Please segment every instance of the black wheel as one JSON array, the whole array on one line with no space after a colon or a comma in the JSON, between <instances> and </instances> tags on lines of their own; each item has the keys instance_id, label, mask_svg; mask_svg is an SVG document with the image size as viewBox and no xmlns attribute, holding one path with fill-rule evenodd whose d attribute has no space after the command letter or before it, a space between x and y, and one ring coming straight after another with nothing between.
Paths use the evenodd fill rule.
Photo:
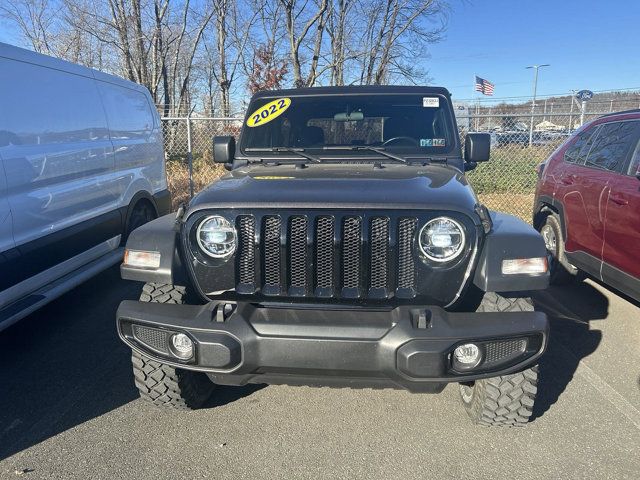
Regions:
<instances>
[{"instance_id":1,"label":"black wheel","mask_svg":"<svg viewBox=\"0 0 640 480\"><path fill-rule=\"evenodd\" d=\"M132 231L156 218L157 216L154 208L148 201L142 200L135 205L127 223L124 238L125 242Z\"/></svg>"},{"instance_id":2,"label":"black wheel","mask_svg":"<svg viewBox=\"0 0 640 480\"><path fill-rule=\"evenodd\" d=\"M134 351L132 355L132 363L136 386L141 397L157 406L188 410L199 408L208 400L215 386L206 374L173 367L148 358ZM140 301L160 303L177 304L185 303L188 291L183 287L162 284L146 283L140 297Z\"/></svg>"},{"instance_id":3,"label":"black wheel","mask_svg":"<svg viewBox=\"0 0 640 480\"><path fill-rule=\"evenodd\" d=\"M527 424L532 414L537 393L538 373L538 366L536 365L521 372L479 380L470 383L460 384L460 393L463 405L468 415L474 423L487 426L523 426ZM486 293L477 312L498 312L533 311L533 304L529 298L508 298L495 293Z\"/></svg>"},{"instance_id":4,"label":"black wheel","mask_svg":"<svg viewBox=\"0 0 640 480\"><path fill-rule=\"evenodd\" d=\"M578 270L570 264L566 258L564 247L564 241L559 221L556 215L551 214L546 217L545 222L540 228L540 232L544 240L548 254L548 258L550 275L550 283L557 285L564 285L572 282L578 277Z\"/></svg>"}]
</instances>

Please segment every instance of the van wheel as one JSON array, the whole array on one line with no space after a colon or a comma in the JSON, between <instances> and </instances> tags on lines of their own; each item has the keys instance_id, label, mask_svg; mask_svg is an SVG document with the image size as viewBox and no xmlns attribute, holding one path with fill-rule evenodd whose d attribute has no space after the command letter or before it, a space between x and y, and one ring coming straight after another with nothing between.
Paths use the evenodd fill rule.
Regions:
<instances>
[{"instance_id":1,"label":"van wheel","mask_svg":"<svg viewBox=\"0 0 640 480\"><path fill-rule=\"evenodd\" d=\"M132 354L132 363L135 382L141 398L157 406L166 407L183 410L190 410L199 408L210 398L215 386L206 374L173 367L151 359L135 351ZM146 283L140 296L140 301L147 302L174 304L184 304L187 296L187 288L164 284Z\"/></svg>"},{"instance_id":2,"label":"van wheel","mask_svg":"<svg viewBox=\"0 0 640 480\"><path fill-rule=\"evenodd\" d=\"M136 204L129 218L125 233L125 241L133 230L153 220L157 217L155 210L151 204L147 200L142 200Z\"/></svg>"},{"instance_id":3,"label":"van wheel","mask_svg":"<svg viewBox=\"0 0 640 480\"><path fill-rule=\"evenodd\" d=\"M572 266L568 261L565 254L564 241L559 221L556 215L551 214L546 217L545 222L540 228L540 232L544 240L548 254L548 258L551 284L558 285L565 285L574 281L578 275L578 269Z\"/></svg>"},{"instance_id":4,"label":"van wheel","mask_svg":"<svg viewBox=\"0 0 640 480\"><path fill-rule=\"evenodd\" d=\"M538 366L535 365L521 372L463 383L459 385L461 399L464 407L471 420L476 424L488 426L523 426L527 424L532 414L537 393L538 373ZM534 311L534 306L529 298L508 298L496 293L488 292L484 297L477 311L482 312L511 312Z\"/></svg>"}]
</instances>

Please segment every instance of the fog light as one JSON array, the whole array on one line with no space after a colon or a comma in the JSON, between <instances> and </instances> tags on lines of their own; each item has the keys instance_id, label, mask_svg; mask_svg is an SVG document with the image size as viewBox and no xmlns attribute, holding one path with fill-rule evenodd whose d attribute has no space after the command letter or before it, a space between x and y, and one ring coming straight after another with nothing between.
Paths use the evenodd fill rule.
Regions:
<instances>
[{"instance_id":1,"label":"fog light","mask_svg":"<svg viewBox=\"0 0 640 480\"><path fill-rule=\"evenodd\" d=\"M182 359L190 359L193 355L193 343L191 339L186 335L182 333L177 333L171 336L172 352L173 354Z\"/></svg>"},{"instance_id":2,"label":"fog light","mask_svg":"<svg viewBox=\"0 0 640 480\"><path fill-rule=\"evenodd\" d=\"M475 344L470 343L457 346L453 353L454 367L465 369L469 369L479 365L481 358L481 353L480 348Z\"/></svg>"}]
</instances>

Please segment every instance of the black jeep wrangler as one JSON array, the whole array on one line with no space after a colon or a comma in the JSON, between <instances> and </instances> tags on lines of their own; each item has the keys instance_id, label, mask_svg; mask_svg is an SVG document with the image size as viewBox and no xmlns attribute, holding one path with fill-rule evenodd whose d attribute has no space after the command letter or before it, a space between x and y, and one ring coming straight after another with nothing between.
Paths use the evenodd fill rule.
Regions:
<instances>
[{"instance_id":1,"label":"black jeep wrangler","mask_svg":"<svg viewBox=\"0 0 640 480\"><path fill-rule=\"evenodd\" d=\"M155 404L194 409L209 399L215 385L278 384L408 389L413 392L438 393L449 383L459 383L463 405L474 422L487 425L525 425L532 413L538 382L537 363L548 342L548 320L543 313L534 311L528 292L548 287L545 243L532 227L512 216L487 210L479 201L463 174L489 158L489 137L485 134L467 134L463 155L449 92L441 87L327 87L261 92L252 97L236 149L234 137L215 137L213 157L231 171L194 197L188 206L136 229L128 239L122 278L146 282L139 301L123 301L116 315L120 338L132 348L135 382L142 396Z\"/></svg>"}]
</instances>

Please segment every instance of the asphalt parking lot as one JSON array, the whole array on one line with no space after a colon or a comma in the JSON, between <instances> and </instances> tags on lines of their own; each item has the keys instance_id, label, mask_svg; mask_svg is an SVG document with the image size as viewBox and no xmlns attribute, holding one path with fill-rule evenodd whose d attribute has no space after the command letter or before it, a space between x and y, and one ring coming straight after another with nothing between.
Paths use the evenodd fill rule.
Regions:
<instances>
[{"instance_id":1,"label":"asphalt parking lot","mask_svg":"<svg viewBox=\"0 0 640 480\"><path fill-rule=\"evenodd\" d=\"M640 478L640 308L592 281L546 292L537 298L538 305L552 315L552 343L541 365L543 395L536 412L537 419L525 429L489 429L470 425L458 400L457 386L449 386L441 395L414 395L400 391L354 390L279 386L221 389L204 410L187 413L157 410L138 399L130 371L129 352L116 336L113 316L120 300L137 298L139 285L119 280L118 270L112 268L0 334L0 478L60 479L295 478L577 478Z\"/></svg>"}]
</instances>

